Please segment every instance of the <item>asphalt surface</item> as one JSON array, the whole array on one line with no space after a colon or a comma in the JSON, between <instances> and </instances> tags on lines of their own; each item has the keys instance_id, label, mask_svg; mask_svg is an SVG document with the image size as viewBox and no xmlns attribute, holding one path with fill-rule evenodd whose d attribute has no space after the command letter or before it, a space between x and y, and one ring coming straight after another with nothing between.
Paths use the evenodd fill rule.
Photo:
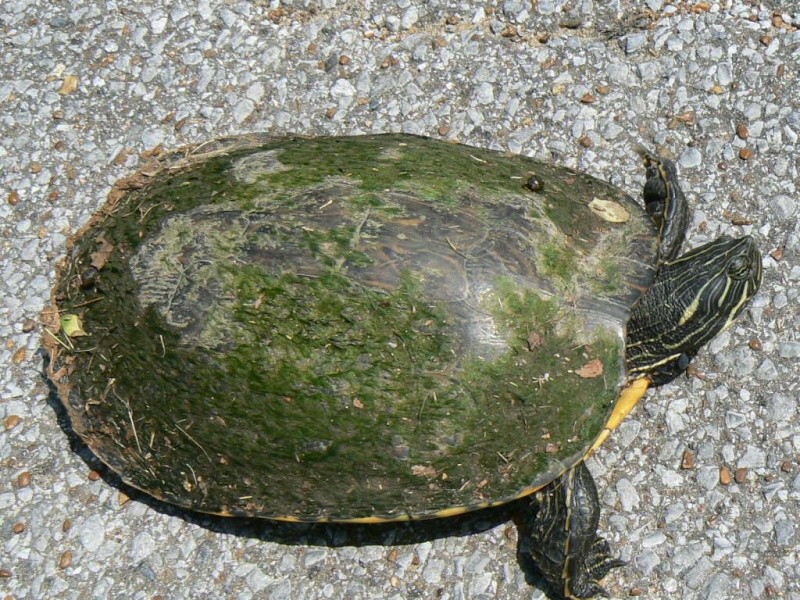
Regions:
<instances>
[{"instance_id":1,"label":"asphalt surface","mask_svg":"<svg viewBox=\"0 0 800 600\"><path fill-rule=\"evenodd\" d=\"M651 393L589 464L601 489L603 533L627 564L604 582L613 598L800 598L799 532L800 510L800 314L800 226L798 222L800 11L792 2L539 1L249 2L33 3L5 0L0 11L0 339L0 594L15 600L49 598L237 598L545 598L523 560L517 560L517 533L504 510L427 524L372 527L292 526L227 520L193 515L160 504L119 485L76 440L42 377L40 316L67 240L101 205L114 181L133 172L156 151L234 133L348 134L405 131L534 156L583 170L637 194L644 177L632 147L639 143L675 158L694 212L687 244L691 247L721 235L754 235L765 257L761 291L737 323L698 356L695 374Z\"/></svg>"}]
</instances>

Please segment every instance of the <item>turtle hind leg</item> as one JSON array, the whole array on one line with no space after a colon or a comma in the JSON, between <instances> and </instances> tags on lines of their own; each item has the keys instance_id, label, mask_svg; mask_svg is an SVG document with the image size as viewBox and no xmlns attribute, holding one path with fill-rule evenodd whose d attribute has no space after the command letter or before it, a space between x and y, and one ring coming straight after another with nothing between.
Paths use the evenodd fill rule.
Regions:
<instances>
[{"instance_id":1,"label":"turtle hind leg","mask_svg":"<svg viewBox=\"0 0 800 600\"><path fill-rule=\"evenodd\" d=\"M625 562L611 556L609 545L597 532L600 508L596 487L591 475L584 463L580 462L560 478L538 492L531 501L533 505L530 520L522 530L528 535L531 555L538 569L551 587L568 599L580 599L607 595L599 582L614 568L622 566Z\"/></svg>"}]
</instances>

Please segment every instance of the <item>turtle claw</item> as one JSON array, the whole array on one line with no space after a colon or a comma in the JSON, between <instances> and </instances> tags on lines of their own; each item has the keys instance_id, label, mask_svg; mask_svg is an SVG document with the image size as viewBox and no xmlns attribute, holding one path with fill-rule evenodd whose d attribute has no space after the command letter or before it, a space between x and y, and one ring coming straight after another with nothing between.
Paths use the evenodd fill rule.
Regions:
<instances>
[{"instance_id":1,"label":"turtle claw","mask_svg":"<svg viewBox=\"0 0 800 600\"><path fill-rule=\"evenodd\" d=\"M583 462L579 462L576 466L536 494L532 502L538 504L536 514L530 526L531 555L546 581L568 599L581 599L608 595L599 582L613 569L626 564L621 560L611 556L608 542L597 534L600 508L596 487L591 475Z\"/></svg>"}]
</instances>

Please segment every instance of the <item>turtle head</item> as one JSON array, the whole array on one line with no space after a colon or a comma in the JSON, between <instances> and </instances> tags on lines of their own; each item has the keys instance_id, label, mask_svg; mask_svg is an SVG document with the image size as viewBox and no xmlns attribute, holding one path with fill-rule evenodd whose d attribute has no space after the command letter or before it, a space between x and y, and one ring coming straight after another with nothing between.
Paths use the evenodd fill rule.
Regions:
<instances>
[{"instance_id":1,"label":"turtle head","mask_svg":"<svg viewBox=\"0 0 800 600\"><path fill-rule=\"evenodd\" d=\"M679 328L686 327L697 349L730 326L759 288L762 277L762 265L761 254L750 235L735 239L723 236L711 242L687 253L669 265L674 274L677 294L685 308L677 324Z\"/></svg>"},{"instance_id":2,"label":"turtle head","mask_svg":"<svg viewBox=\"0 0 800 600\"><path fill-rule=\"evenodd\" d=\"M661 266L651 287L633 308L628 326L627 361L631 376L649 375L657 386L668 382L685 370L701 347L730 326L759 288L762 276L761 255L753 239L748 236L736 239L723 236Z\"/></svg>"}]
</instances>

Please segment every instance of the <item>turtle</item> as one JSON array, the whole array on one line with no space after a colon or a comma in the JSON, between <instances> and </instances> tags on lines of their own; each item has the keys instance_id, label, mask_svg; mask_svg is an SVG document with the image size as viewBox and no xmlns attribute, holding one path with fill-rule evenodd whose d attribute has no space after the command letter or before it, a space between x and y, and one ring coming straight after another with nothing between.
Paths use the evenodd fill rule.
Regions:
<instances>
[{"instance_id":1,"label":"turtle","mask_svg":"<svg viewBox=\"0 0 800 600\"><path fill-rule=\"evenodd\" d=\"M762 258L752 237L723 237L680 255L690 213L672 161L639 148L645 171L643 204L610 184L580 172L523 156L406 134L321 137L250 135L223 138L160 157L113 187L107 202L73 238L56 275L44 344L49 355L48 374L76 432L94 454L124 482L164 502L202 513L289 521L374 523L446 517L516 501L533 559L548 584L568 598L587 598L604 592L600 582L619 562L598 532L600 506L596 486L584 463L651 386L666 384L685 371L700 348L734 321L760 287Z\"/></svg>"}]
</instances>

